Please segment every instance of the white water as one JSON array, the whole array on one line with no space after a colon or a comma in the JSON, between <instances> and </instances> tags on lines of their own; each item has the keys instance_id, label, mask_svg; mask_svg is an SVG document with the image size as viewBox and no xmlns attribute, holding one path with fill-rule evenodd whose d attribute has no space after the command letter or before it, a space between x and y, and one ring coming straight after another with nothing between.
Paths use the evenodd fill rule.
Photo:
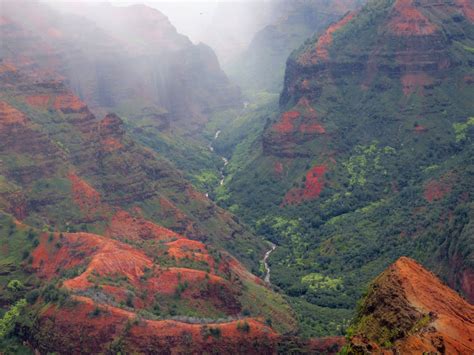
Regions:
<instances>
[{"instance_id":1,"label":"white water","mask_svg":"<svg viewBox=\"0 0 474 355\"><path fill-rule=\"evenodd\" d=\"M224 172L224 168L228 165L228 161L225 157L221 156L220 157L224 164L223 168L221 169L220 170L221 179L220 180L220 185L223 185L224 183L225 177ZM215 134L214 137L213 141L210 142L208 146L209 150L212 152L214 152L213 142L218 138L221 132L219 129Z\"/></svg>"},{"instance_id":2,"label":"white water","mask_svg":"<svg viewBox=\"0 0 474 355\"><path fill-rule=\"evenodd\" d=\"M266 283L270 283L270 273L271 271L267 261L272 252L276 249L276 245L270 242L271 248L271 249L266 252L263 260L264 264L264 269L265 267L266 273L264 279L264 280Z\"/></svg>"}]
</instances>

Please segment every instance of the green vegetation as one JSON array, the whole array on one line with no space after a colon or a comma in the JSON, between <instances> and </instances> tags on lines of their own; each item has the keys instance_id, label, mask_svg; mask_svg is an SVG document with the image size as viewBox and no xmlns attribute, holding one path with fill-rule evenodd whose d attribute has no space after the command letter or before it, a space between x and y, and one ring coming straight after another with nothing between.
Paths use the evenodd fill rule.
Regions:
<instances>
[{"instance_id":1,"label":"green vegetation","mask_svg":"<svg viewBox=\"0 0 474 355\"><path fill-rule=\"evenodd\" d=\"M470 117L465 123L453 123L453 127L455 132L455 138L457 143L464 142L468 137L468 131L470 127L474 127L474 117Z\"/></svg>"},{"instance_id":2,"label":"green vegetation","mask_svg":"<svg viewBox=\"0 0 474 355\"><path fill-rule=\"evenodd\" d=\"M427 11L427 16L451 35L462 34L460 43L444 42L446 58L457 58L458 66L447 68L442 78L420 79L421 83L404 83L402 78L388 74L404 70L391 57L376 53L392 53L395 57L405 45L404 39L381 38L393 0L369 2L354 20L334 33L326 71L317 66L302 66L298 60L302 53L314 48L317 34L290 56L279 108L267 111L265 125L257 136L250 135L225 154L230 157L226 172L225 184L216 190L218 203L254 228L255 232L278 245L269 258L272 284L281 289L288 295L304 334L339 334L345 323L340 315L345 314L347 321L369 282L401 255L411 256L447 280L454 280L450 260L463 260L463 267L472 267L474 253L468 231L472 231L471 202L473 172L472 119L474 87L466 81L470 74L474 31L469 21L457 22L448 15ZM326 134L304 135L296 129L290 134L276 133L272 126L281 119L281 113L292 110L303 111L298 103L302 97L307 98ZM325 165L327 169L321 195L291 206L282 203L287 192L295 188L305 188L305 174L315 165ZM307 309L318 306L329 319L332 315L339 327L325 327L316 321L305 324L303 316L311 318ZM369 80L365 69L367 56L380 70L375 70ZM303 81L311 83L311 91L301 87ZM426 38L426 48L437 45Z\"/></svg>"},{"instance_id":3,"label":"green vegetation","mask_svg":"<svg viewBox=\"0 0 474 355\"><path fill-rule=\"evenodd\" d=\"M0 339L8 336L13 331L16 322L20 316L21 312L26 308L27 302L24 298L15 303L4 315L2 319L0 319Z\"/></svg>"}]
</instances>

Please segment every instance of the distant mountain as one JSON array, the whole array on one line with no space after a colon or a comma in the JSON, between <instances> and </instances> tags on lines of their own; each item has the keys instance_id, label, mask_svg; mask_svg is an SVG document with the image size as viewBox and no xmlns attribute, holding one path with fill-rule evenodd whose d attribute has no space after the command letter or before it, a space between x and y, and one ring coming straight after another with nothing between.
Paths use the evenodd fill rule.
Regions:
<instances>
[{"instance_id":1,"label":"distant mountain","mask_svg":"<svg viewBox=\"0 0 474 355\"><path fill-rule=\"evenodd\" d=\"M63 14L59 3L54 9L42 3L26 1L22 2L2 2L3 15L25 31L25 37L4 36L3 43L6 52L3 56L4 60L14 61L19 57L35 56L40 65L54 66L55 71L66 79L76 94L89 105L93 112L103 114L109 111L128 114L133 106L134 116L128 118L135 120L146 118L153 121L163 129L177 130L184 134L194 133L205 124L213 111L242 105L239 89L231 84L221 69L213 51L205 44L193 45L188 38L178 33L165 16L155 9L141 5L118 7L106 4L63 4ZM40 40L42 45L35 45ZM35 53L30 52L35 47Z\"/></svg>"},{"instance_id":2,"label":"distant mountain","mask_svg":"<svg viewBox=\"0 0 474 355\"><path fill-rule=\"evenodd\" d=\"M474 260L472 230L474 109L473 100L474 26L471 2L447 1L376 0L334 23L319 36L308 41L291 55L287 63L284 86L280 99L280 111L270 115L262 134L238 149L230 162L229 175L219 194L220 203L256 227L259 233L268 237L279 246L269 260L272 267L272 281L292 295L317 305L337 309L352 308L368 282L401 255L411 256L435 272L472 302Z\"/></svg>"},{"instance_id":3,"label":"distant mountain","mask_svg":"<svg viewBox=\"0 0 474 355\"><path fill-rule=\"evenodd\" d=\"M349 11L354 9L361 4L363 0L344 0L340 1L312 0L282 1L270 1L266 10L269 24L256 33L248 47L243 53L225 66L228 73L243 89L264 90L275 92L279 92L282 87L286 61L291 52L300 46L309 37L325 29L328 25L337 20Z\"/></svg>"},{"instance_id":4,"label":"distant mountain","mask_svg":"<svg viewBox=\"0 0 474 355\"><path fill-rule=\"evenodd\" d=\"M435 276L413 260L408 258L400 258L377 278L371 285L369 290L359 308L356 320L349 331L350 335L350 342L347 348L343 353L353 354L370 353L380 353L391 350L395 353L451 353L468 354L474 352L474 345L472 339L474 335L474 307L445 285Z\"/></svg>"}]
</instances>

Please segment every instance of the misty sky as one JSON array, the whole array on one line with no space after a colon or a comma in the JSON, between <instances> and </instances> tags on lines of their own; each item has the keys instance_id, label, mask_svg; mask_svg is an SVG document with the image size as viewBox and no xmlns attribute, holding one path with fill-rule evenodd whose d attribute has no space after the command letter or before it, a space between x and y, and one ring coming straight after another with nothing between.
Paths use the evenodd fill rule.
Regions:
<instances>
[{"instance_id":1,"label":"misty sky","mask_svg":"<svg viewBox=\"0 0 474 355\"><path fill-rule=\"evenodd\" d=\"M254 33L263 27L261 5L269 2L272 0L42 0L53 6L59 3L108 3L118 6L126 6L136 4L144 4L154 8L165 14L180 33L186 35L195 43L203 42L209 45L214 49L222 64L236 53L235 51L244 49L253 37Z\"/></svg>"}]
</instances>

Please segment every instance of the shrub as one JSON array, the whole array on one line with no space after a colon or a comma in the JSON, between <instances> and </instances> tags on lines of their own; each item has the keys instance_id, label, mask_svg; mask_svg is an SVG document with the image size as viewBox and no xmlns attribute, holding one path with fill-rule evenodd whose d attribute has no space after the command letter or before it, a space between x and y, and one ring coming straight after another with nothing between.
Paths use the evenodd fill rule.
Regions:
<instances>
[{"instance_id":1,"label":"shrub","mask_svg":"<svg viewBox=\"0 0 474 355\"><path fill-rule=\"evenodd\" d=\"M243 321L245 322L238 322L237 325L237 329L242 332L248 333L250 330L250 326L247 321Z\"/></svg>"},{"instance_id":2,"label":"shrub","mask_svg":"<svg viewBox=\"0 0 474 355\"><path fill-rule=\"evenodd\" d=\"M20 291L24 289L24 286L22 282L18 280L14 279L9 282L7 286L8 290L13 291L11 292L16 292Z\"/></svg>"}]
</instances>

